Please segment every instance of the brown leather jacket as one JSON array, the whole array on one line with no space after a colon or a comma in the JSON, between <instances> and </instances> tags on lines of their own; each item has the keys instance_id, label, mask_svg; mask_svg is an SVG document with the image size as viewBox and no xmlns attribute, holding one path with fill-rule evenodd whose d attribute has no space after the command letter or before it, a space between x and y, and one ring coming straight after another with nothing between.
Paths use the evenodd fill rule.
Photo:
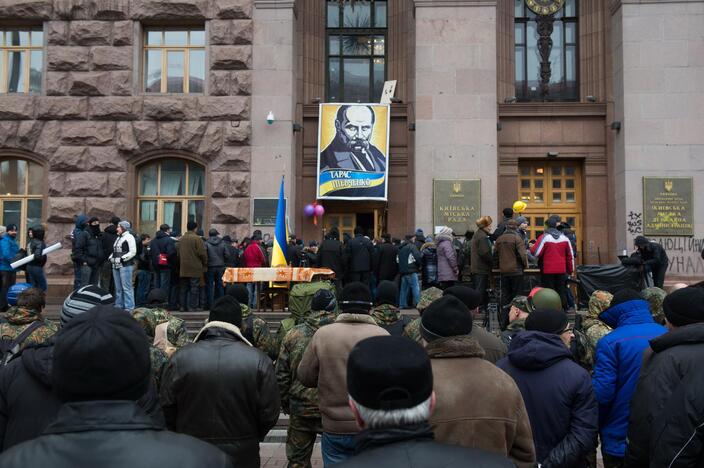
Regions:
<instances>
[{"instance_id":1,"label":"brown leather jacket","mask_svg":"<svg viewBox=\"0 0 704 468\"><path fill-rule=\"evenodd\" d=\"M499 267L501 274L508 275L521 275L528 265L526 250L524 242L516 230L506 229L505 233L498 238L495 243L495 250L497 254L499 262Z\"/></svg>"},{"instance_id":2,"label":"brown leather jacket","mask_svg":"<svg viewBox=\"0 0 704 468\"><path fill-rule=\"evenodd\" d=\"M450 444L482 449L509 457L520 467L531 467L535 465L536 459L530 423L521 393L514 381L509 375L484 359L484 351L475 339L468 336L455 336L436 340L427 344L426 349L431 360L437 404L430 420L437 441Z\"/></svg>"},{"instance_id":3,"label":"brown leather jacket","mask_svg":"<svg viewBox=\"0 0 704 468\"><path fill-rule=\"evenodd\" d=\"M377 325L371 316L364 314L341 313L335 323L322 327L315 333L298 366L298 378L303 385L318 388L319 400L323 428L325 432L340 434L351 434L360 432L348 403L348 395L346 381L348 356L353 347L361 340L373 336L388 335L387 331Z\"/></svg>"}]
</instances>

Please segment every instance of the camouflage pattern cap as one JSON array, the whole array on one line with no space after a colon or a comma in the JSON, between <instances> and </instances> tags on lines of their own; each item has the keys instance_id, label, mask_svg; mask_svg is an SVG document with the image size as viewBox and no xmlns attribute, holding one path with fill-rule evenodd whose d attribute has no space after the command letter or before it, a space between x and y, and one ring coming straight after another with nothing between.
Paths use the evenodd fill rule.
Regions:
<instances>
[{"instance_id":1,"label":"camouflage pattern cap","mask_svg":"<svg viewBox=\"0 0 704 468\"><path fill-rule=\"evenodd\" d=\"M528 298L525 296L520 295L515 297L514 298L511 303L511 306L517 308L523 312L527 313L531 313L530 312L528 308Z\"/></svg>"},{"instance_id":2,"label":"camouflage pattern cap","mask_svg":"<svg viewBox=\"0 0 704 468\"><path fill-rule=\"evenodd\" d=\"M416 307L419 312L421 312L430 305L433 301L440 299L443 295L443 291L435 287L431 287L426 289L421 292L420 299Z\"/></svg>"}]
</instances>

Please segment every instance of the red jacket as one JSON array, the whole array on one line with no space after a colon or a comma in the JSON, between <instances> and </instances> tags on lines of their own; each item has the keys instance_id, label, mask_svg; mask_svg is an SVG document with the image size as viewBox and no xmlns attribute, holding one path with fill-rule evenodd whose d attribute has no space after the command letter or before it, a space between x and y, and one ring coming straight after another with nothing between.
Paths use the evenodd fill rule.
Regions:
<instances>
[{"instance_id":1,"label":"red jacket","mask_svg":"<svg viewBox=\"0 0 704 468\"><path fill-rule=\"evenodd\" d=\"M545 274L571 274L574 270L574 259L571 244L569 240L565 235L554 229L550 229L540 236L531 249L531 253L541 259L541 272ZM558 237L554 236L559 233Z\"/></svg>"},{"instance_id":2,"label":"red jacket","mask_svg":"<svg viewBox=\"0 0 704 468\"><path fill-rule=\"evenodd\" d=\"M244 261L244 266L250 268L262 267L266 264L266 260L257 242L252 242L245 250L243 255Z\"/></svg>"}]
</instances>

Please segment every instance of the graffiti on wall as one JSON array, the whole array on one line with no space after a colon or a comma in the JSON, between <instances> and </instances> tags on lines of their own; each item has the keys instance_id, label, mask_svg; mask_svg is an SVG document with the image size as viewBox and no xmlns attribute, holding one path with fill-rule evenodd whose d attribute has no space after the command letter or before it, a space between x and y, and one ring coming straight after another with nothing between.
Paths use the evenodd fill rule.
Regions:
<instances>
[{"instance_id":1,"label":"graffiti on wall","mask_svg":"<svg viewBox=\"0 0 704 468\"><path fill-rule=\"evenodd\" d=\"M704 261L701 256L702 251L704 248L704 237L658 236L648 236L649 239L660 244L665 250L669 259L668 274L672 275L704 277ZM641 212L633 211L629 211L626 226L627 231L631 238L630 248L633 248L633 238L639 235L643 235L643 216Z\"/></svg>"}]
</instances>

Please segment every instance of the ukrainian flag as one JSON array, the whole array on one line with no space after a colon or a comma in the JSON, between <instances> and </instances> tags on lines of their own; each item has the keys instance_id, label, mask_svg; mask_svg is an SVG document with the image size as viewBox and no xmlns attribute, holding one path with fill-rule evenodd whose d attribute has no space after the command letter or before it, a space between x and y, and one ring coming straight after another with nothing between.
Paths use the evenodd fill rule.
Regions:
<instances>
[{"instance_id":1,"label":"ukrainian flag","mask_svg":"<svg viewBox=\"0 0 704 468\"><path fill-rule=\"evenodd\" d=\"M287 237L288 239L286 221L286 201L284 197L284 179L282 178L280 189L280 193L278 202L272 255L271 262L271 267L276 267L287 266Z\"/></svg>"}]
</instances>

